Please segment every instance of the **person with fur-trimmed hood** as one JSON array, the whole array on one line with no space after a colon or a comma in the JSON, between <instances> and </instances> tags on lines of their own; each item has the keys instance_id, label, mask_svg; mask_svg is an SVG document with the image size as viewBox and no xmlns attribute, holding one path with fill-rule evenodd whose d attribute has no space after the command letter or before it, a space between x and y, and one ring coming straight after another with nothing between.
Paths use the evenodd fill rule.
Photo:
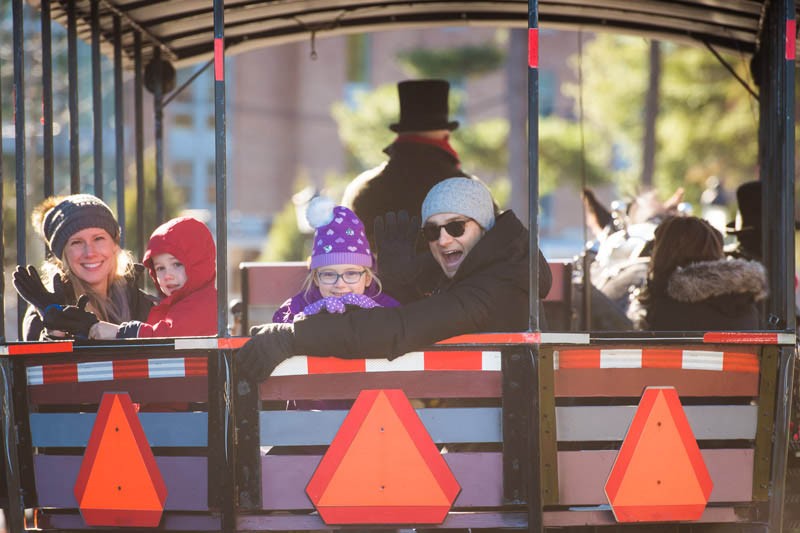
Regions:
<instances>
[{"instance_id":1,"label":"person with fur-trimmed hood","mask_svg":"<svg viewBox=\"0 0 800 533\"><path fill-rule=\"evenodd\" d=\"M639 329L666 331L751 330L760 328L758 302L767 296L766 271L759 262L742 259L725 259L722 234L705 220L694 217L668 217L655 230L653 251L649 266L647 286L631 305L629 315Z\"/></svg>"}]
</instances>

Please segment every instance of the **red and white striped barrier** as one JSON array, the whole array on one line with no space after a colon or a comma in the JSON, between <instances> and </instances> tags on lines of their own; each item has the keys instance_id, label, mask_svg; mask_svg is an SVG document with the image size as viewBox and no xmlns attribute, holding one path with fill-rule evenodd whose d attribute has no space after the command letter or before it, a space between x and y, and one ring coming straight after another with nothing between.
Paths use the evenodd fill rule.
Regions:
<instances>
[{"instance_id":1,"label":"red and white striped barrier","mask_svg":"<svg viewBox=\"0 0 800 533\"><path fill-rule=\"evenodd\" d=\"M192 357L188 358L172 358L127 360L69 363L31 366L27 368L28 385L106 381L120 379L144 379L169 378L207 375L207 359L202 357Z\"/></svg>"},{"instance_id":2,"label":"red and white striped barrier","mask_svg":"<svg viewBox=\"0 0 800 533\"><path fill-rule=\"evenodd\" d=\"M759 360L757 354L735 352L661 348L625 349L615 348L611 349L585 349L554 351L554 368L559 369L654 368L694 370L704 370L759 373Z\"/></svg>"}]
</instances>

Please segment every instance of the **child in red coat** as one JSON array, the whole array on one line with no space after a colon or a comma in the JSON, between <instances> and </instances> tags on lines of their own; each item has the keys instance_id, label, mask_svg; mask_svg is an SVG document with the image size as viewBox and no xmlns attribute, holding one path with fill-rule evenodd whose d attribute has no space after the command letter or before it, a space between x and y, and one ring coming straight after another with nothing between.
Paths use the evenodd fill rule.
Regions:
<instances>
[{"instance_id":1,"label":"child in red coat","mask_svg":"<svg viewBox=\"0 0 800 533\"><path fill-rule=\"evenodd\" d=\"M217 291L215 286L216 272L215 264L216 250L211 233L203 223L191 217L178 217L159 226L151 236L143 260L163 299L151 309L146 322L132 321L116 325L105 322L96 323L90 330L90 338L130 338L217 335Z\"/></svg>"}]
</instances>

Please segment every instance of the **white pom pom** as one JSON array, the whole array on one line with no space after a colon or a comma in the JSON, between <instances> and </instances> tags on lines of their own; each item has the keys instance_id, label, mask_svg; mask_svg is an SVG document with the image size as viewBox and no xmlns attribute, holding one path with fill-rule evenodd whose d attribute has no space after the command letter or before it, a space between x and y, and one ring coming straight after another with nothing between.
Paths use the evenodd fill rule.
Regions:
<instances>
[{"instance_id":1,"label":"white pom pom","mask_svg":"<svg viewBox=\"0 0 800 533\"><path fill-rule=\"evenodd\" d=\"M327 225L334 219L334 213L333 211L336 206L335 202L329 198L318 196L311 200L307 208L306 217L309 223L312 227L317 228Z\"/></svg>"}]
</instances>

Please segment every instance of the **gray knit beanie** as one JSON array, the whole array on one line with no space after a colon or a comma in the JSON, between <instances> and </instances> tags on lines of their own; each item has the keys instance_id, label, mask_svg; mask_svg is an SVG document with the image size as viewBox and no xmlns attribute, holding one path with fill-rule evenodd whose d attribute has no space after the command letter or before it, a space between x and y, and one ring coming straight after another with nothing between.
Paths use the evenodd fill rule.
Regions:
<instances>
[{"instance_id":1,"label":"gray knit beanie","mask_svg":"<svg viewBox=\"0 0 800 533\"><path fill-rule=\"evenodd\" d=\"M495 221L493 200L490 191L480 180L461 177L453 177L440 182L431 188L422 204L421 221L423 225L430 216L443 213L451 213L458 214L474 219L484 230L490 230L494 225Z\"/></svg>"},{"instance_id":2,"label":"gray knit beanie","mask_svg":"<svg viewBox=\"0 0 800 533\"><path fill-rule=\"evenodd\" d=\"M42 234L47 242L50 249L57 258L62 259L62 255L68 239L77 232L89 228L99 228L108 232L114 240L118 239L120 231L119 225L109 207L101 200L93 195L85 194L74 194L66 197L46 213L42 222Z\"/></svg>"}]
</instances>

